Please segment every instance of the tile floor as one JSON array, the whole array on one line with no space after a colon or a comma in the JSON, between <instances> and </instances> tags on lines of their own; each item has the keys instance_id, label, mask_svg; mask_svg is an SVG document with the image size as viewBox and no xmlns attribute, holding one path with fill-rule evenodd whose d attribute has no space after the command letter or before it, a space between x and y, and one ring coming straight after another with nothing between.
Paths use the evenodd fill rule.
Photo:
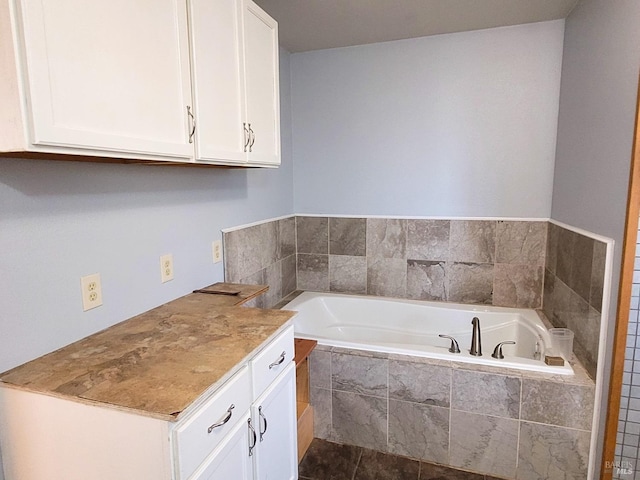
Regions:
<instances>
[{"instance_id":1,"label":"tile floor","mask_svg":"<svg viewBox=\"0 0 640 480\"><path fill-rule=\"evenodd\" d=\"M462 471L407 458L353 446L337 444L315 438L299 466L299 480L499 480L493 477Z\"/></svg>"}]
</instances>

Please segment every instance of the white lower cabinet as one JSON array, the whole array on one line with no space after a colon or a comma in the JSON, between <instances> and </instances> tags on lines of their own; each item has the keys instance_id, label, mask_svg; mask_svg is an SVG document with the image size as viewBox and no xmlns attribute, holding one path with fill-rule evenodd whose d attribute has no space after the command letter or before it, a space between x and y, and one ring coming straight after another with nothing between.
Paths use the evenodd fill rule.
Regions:
<instances>
[{"instance_id":1,"label":"white lower cabinet","mask_svg":"<svg viewBox=\"0 0 640 480\"><path fill-rule=\"evenodd\" d=\"M250 443L255 442L254 431L250 422L249 412L247 411L242 417L241 422L229 433L225 439L191 478L193 480L252 480L254 477L253 462L250 461Z\"/></svg>"},{"instance_id":2,"label":"white lower cabinet","mask_svg":"<svg viewBox=\"0 0 640 480\"><path fill-rule=\"evenodd\" d=\"M234 368L235 373L220 387L195 400L184 417L176 423L121 409L85 403L16 388L0 383L0 446L3 456L5 480L36 480L49 479L82 480L89 478L99 480L297 480L297 443L293 327L288 327L247 362Z\"/></svg>"},{"instance_id":3,"label":"white lower cabinet","mask_svg":"<svg viewBox=\"0 0 640 480\"><path fill-rule=\"evenodd\" d=\"M295 412L296 404L295 365L293 361L289 364L274 383L270 386L252 406L252 417L257 427L257 433L258 439L254 450L255 480L293 480L297 478L297 429L296 416L290 413Z\"/></svg>"}]
</instances>

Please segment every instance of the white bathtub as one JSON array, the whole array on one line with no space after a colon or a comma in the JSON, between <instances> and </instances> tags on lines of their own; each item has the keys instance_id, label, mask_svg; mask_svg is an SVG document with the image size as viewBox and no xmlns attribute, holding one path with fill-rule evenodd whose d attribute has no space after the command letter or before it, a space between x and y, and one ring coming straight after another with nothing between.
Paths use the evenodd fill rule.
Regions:
<instances>
[{"instance_id":1,"label":"white bathtub","mask_svg":"<svg viewBox=\"0 0 640 480\"><path fill-rule=\"evenodd\" d=\"M408 355L565 375L573 375L573 370L567 362L562 368L549 366L544 363L544 354L550 343L548 330L534 310L383 298L326 293L304 292L282 308L299 312L294 319L295 337L317 340L319 344L347 348ZM469 355L472 331L472 317L480 318L482 349L482 357ZM460 346L461 353L455 354L448 351L450 344L448 339L439 338L439 333L455 337ZM491 355L496 345L505 341L515 341L516 345L503 345L504 359L493 359ZM540 351L540 360L533 359L536 348Z\"/></svg>"}]
</instances>

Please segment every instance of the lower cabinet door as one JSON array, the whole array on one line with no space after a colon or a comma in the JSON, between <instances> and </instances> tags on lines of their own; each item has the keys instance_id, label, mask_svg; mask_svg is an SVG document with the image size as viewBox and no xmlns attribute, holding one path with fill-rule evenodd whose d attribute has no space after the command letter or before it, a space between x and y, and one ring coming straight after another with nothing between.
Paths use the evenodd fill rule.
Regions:
<instances>
[{"instance_id":1,"label":"lower cabinet door","mask_svg":"<svg viewBox=\"0 0 640 480\"><path fill-rule=\"evenodd\" d=\"M298 478L297 467L297 438L295 364L291 361L289 365L265 391L252 406L252 416L258 437L254 452L255 480L294 480Z\"/></svg>"},{"instance_id":2,"label":"lower cabinet door","mask_svg":"<svg viewBox=\"0 0 640 480\"><path fill-rule=\"evenodd\" d=\"M250 455L250 447L256 440L248 411L244 419L237 425L189 479L190 480L251 480L254 478L253 465Z\"/></svg>"}]
</instances>

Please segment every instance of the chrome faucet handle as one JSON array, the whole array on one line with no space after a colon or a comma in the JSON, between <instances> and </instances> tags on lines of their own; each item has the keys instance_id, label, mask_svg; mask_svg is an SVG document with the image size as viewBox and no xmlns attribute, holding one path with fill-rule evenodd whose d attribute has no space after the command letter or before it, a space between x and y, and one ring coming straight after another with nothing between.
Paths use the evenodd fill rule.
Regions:
<instances>
[{"instance_id":1,"label":"chrome faucet handle","mask_svg":"<svg viewBox=\"0 0 640 480\"><path fill-rule=\"evenodd\" d=\"M491 356L494 358L499 359L504 359L504 356L502 350L502 346L506 344L514 344L515 346L516 342L514 341L505 341L498 344L497 344Z\"/></svg>"},{"instance_id":2,"label":"chrome faucet handle","mask_svg":"<svg viewBox=\"0 0 640 480\"><path fill-rule=\"evenodd\" d=\"M451 353L460 353L460 351L458 343L454 337L442 334L439 335L440 338L446 338L452 341L449 349L447 350Z\"/></svg>"}]
</instances>

